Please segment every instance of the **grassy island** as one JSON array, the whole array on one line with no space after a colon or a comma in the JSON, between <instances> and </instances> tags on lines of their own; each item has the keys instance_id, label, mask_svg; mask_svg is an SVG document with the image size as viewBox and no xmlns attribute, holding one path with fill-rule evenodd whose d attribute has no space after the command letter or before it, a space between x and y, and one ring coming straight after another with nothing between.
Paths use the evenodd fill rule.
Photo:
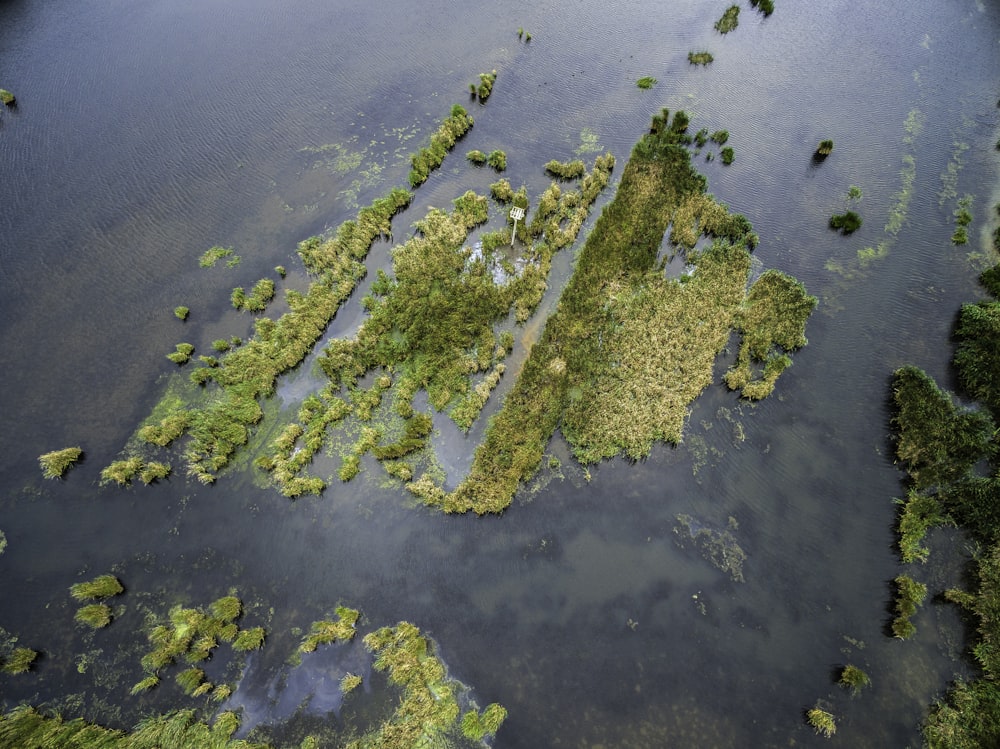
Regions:
<instances>
[{"instance_id":1,"label":"grassy island","mask_svg":"<svg viewBox=\"0 0 1000 749\"><path fill-rule=\"evenodd\" d=\"M714 28L721 34L726 34L738 28L740 8L738 5L731 5L723 14L715 24Z\"/></svg>"},{"instance_id":2,"label":"grassy island","mask_svg":"<svg viewBox=\"0 0 1000 749\"><path fill-rule=\"evenodd\" d=\"M448 511L500 512L508 506L519 485L536 471L554 429L561 428L578 460L587 463L621 454L637 460L647 455L654 441L680 442L688 405L712 380L712 365L736 326L749 333L740 386L748 398L769 387L788 363L787 351L805 342L800 332L815 303L796 283L771 273L747 296L751 251L758 241L745 217L731 214L706 193L706 181L691 165L686 113L679 112L671 119L666 111L654 117L651 130L634 148L614 200L602 213L579 257L574 274L501 410L492 419L484 441L476 450L470 474L451 495L432 488L424 476L409 487L424 500ZM663 236L672 225L670 254L683 251L692 270L677 280L664 276L659 259ZM769 312L781 306L772 295L780 293L796 301L783 321L770 321ZM694 249L701 234L716 238L713 244L699 252ZM762 373L750 362L764 360Z\"/></svg>"},{"instance_id":3,"label":"grassy island","mask_svg":"<svg viewBox=\"0 0 1000 749\"><path fill-rule=\"evenodd\" d=\"M83 454L82 448L76 447L70 447L59 450L43 454L38 459L44 477L52 479L62 478L67 470L81 458Z\"/></svg>"}]
</instances>

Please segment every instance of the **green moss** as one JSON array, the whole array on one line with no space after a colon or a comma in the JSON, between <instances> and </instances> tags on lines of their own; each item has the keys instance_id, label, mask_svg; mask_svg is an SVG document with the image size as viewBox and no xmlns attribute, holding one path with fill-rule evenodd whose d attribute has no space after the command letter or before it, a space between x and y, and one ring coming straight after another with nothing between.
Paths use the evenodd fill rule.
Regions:
<instances>
[{"instance_id":1,"label":"green moss","mask_svg":"<svg viewBox=\"0 0 1000 749\"><path fill-rule=\"evenodd\" d=\"M42 454L38 459L44 477L51 479L62 478L67 470L81 458L83 454L82 448L77 447L71 447Z\"/></svg>"},{"instance_id":2,"label":"green moss","mask_svg":"<svg viewBox=\"0 0 1000 749\"><path fill-rule=\"evenodd\" d=\"M70 594L75 600L80 601L95 599L101 599L118 595L124 591L124 587L114 575L106 574L97 577L92 580L75 584L70 587Z\"/></svg>"},{"instance_id":3,"label":"green moss","mask_svg":"<svg viewBox=\"0 0 1000 749\"><path fill-rule=\"evenodd\" d=\"M78 609L74 617L76 622L90 627L96 629L102 628L111 623L112 613L110 607L105 604L96 603L83 606Z\"/></svg>"},{"instance_id":4,"label":"green moss","mask_svg":"<svg viewBox=\"0 0 1000 749\"><path fill-rule=\"evenodd\" d=\"M650 76L646 76L641 78L636 81L636 85L641 89L650 89L657 83L657 79Z\"/></svg>"},{"instance_id":5,"label":"green moss","mask_svg":"<svg viewBox=\"0 0 1000 749\"><path fill-rule=\"evenodd\" d=\"M174 308L174 315L179 319L183 321L187 319L189 316L190 311L188 307L183 306L179 306Z\"/></svg>"},{"instance_id":6,"label":"green moss","mask_svg":"<svg viewBox=\"0 0 1000 749\"><path fill-rule=\"evenodd\" d=\"M738 25L740 8L738 5L732 5L727 9L715 24L714 28L721 34L726 34L736 29Z\"/></svg>"}]
</instances>

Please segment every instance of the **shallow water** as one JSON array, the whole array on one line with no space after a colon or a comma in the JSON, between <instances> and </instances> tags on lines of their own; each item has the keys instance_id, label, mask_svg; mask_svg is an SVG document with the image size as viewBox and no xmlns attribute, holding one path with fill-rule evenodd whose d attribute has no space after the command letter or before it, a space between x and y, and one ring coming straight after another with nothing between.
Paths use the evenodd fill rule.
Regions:
<instances>
[{"instance_id":1,"label":"shallow water","mask_svg":"<svg viewBox=\"0 0 1000 749\"><path fill-rule=\"evenodd\" d=\"M433 637L452 675L471 686L481 706L497 700L510 710L494 746L819 746L802 713L821 699L838 717L838 736L852 746L915 746L926 705L966 669L961 626L952 608L930 602L916 615L917 636L904 643L885 636L891 579L902 571L893 547L893 498L903 491L886 440L888 376L909 361L950 385L948 336L959 304L981 295L969 251L949 243L956 195L974 194L972 236L985 248L996 193L1000 8L983 2L781 4L766 21L746 6L738 29L722 38L711 28L722 9L701 2L599 4L586 0L502 6L485 3L227 3L38 3L0 2L0 85L18 95L18 107L0 114L0 341L6 381L0 393L0 525L9 543L0 560L0 626L46 654L32 675L0 678L5 705L25 700L123 726L147 711L194 705L171 682L135 699L146 612L163 615L172 603L202 606L235 586L248 605L246 624L268 626L269 644L247 667L239 693L248 723L281 721L315 684L313 706L335 707L328 674L283 670L302 630L343 603L361 609L368 629L407 619ZM99 489L97 479L162 393L167 353L182 339L206 351L214 338L248 335L252 319L229 308L228 293L286 265L292 288L306 284L294 247L405 179L407 159L481 71L500 71L488 105L469 105L477 124L393 224L397 243L430 205L442 207L467 188L486 190L493 173L465 165L466 150L507 150L509 180L536 193L547 184L540 164L573 156L591 130L620 166L660 106L688 109L694 128L729 129L735 164L698 161L714 195L749 217L761 238L757 259L798 277L822 302L806 329L810 341L767 401L749 406L715 385L694 403L684 446L658 448L640 465L614 460L582 473L558 436L549 449L563 467L542 473L502 517L442 517L416 507L399 491L380 487L379 470L294 504L259 486L250 469L235 469L210 488L175 477L155 488ZM111 569L129 588L116 623L93 635L73 628L68 585ZM734 518L746 582L735 582L674 533L679 513L718 529ZM964 543L940 533L929 564L910 571L937 591L955 583ZM862 187L863 228L847 239L825 228L852 184ZM36 456L75 443L87 456L62 482L42 481ZM460 473L482 426L467 436L441 431L442 464ZM830 674L849 660L868 671L874 686L852 701ZM883 230L903 188L906 156L916 165L905 221L896 235ZM314 381L307 363L278 386L285 404L301 399ZM360 324L362 287L337 316L328 334L344 336ZM241 264L201 270L197 257L213 245L234 246ZM543 311L551 311L573 262L570 250L558 257ZM856 251L884 240L889 254L865 268L857 266ZM818 167L809 157L821 138L834 138L835 152ZM716 57L707 69L688 66L686 54L705 48ZM373 250L369 269L389 266L388 243ZM850 281L825 267L831 258L856 274ZM905 123L915 109L923 128L909 135ZM186 324L171 315L180 303L193 309ZM497 395L513 383L518 349ZM634 85L645 74L659 79L648 92ZM517 42L517 26L533 33L531 43Z\"/></svg>"}]
</instances>

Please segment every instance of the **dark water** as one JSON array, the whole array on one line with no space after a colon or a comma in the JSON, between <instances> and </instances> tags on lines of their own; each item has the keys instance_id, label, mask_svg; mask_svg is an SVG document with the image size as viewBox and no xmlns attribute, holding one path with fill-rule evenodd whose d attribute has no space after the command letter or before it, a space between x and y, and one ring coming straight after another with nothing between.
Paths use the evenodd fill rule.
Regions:
<instances>
[{"instance_id":1,"label":"dark water","mask_svg":"<svg viewBox=\"0 0 1000 749\"><path fill-rule=\"evenodd\" d=\"M143 619L176 603L202 605L235 587L248 605L247 622L267 625L270 644L250 661L232 704L244 706L247 723L281 721L310 694L317 715L340 709L332 680L349 652L318 654L296 670L283 665L303 629L342 602L364 611L364 630L408 619L434 637L453 676L471 686L480 705L498 700L510 710L495 747L819 746L802 713L819 700L839 718L837 737L851 746L917 746L923 710L955 676L968 673L961 626L952 608L930 602L916 615L917 636L906 643L885 637L891 579L903 571L893 548L893 498L903 491L887 443L887 382L893 368L912 361L950 385L948 336L958 305L979 295L972 251L985 252L996 192L1000 9L987 2L780 3L769 20L744 7L739 28L723 39L711 27L724 7L705 2L419 3L29 2L0 1L0 85L18 95L18 108L0 112L0 339L5 385L0 391L0 525L10 544L1 558L0 627L46 654L32 675L0 678L5 704L25 700L125 726L147 711L194 705L169 682L140 699L127 694L139 677ZM398 240L429 205L443 206L467 188L485 190L491 175L465 167L464 151L506 149L511 183L543 188L542 162L572 157L586 128L623 163L653 113L663 106L688 109L695 128L729 129L735 164L702 163L713 193L752 221L761 238L757 259L799 277L822 301L807 330L809 341L770 399L754 407L713 386L693 406L685 447L657 449L643 464L605 463L584 476L557 437L549 451L564 461L560 476L544 472L502 518L438 517L364 478L295 504L255 485L251 470L234 470L210 488L174 478L154 488L100 489L96 480L161 394L167 354L180 339L206 350L213 339L248 334L251 321L228 308L229 291L287 265L292 288L306 283L293 248L405 179L406 158L482 70L500 73L488 106L471 106L477 125L394 225ZM111 569L129 588L116 624L92 635L73 628L69 584ZM741 583L716 568L675 532L679 513L731 534L746 554ZM963 539L939 533L929 563L908 571L936 591L957 583ZM863 229L846 239L825 228L852 184L862 187ZM62 483L41 480L36 457L78 443L87 457ZM874 686L852 701L831 676L847 661L866 669ZM956 198L974 195L969 246L949 244ZM196 259L214 244L233 246L243 261L235 268L200 269ZM460 471L475 439L445 432L443 462ZM278 389L289 403L309 390L305 369ZM888 254L862 269L855 252L883 241ZM361 321L353 301L333 323L339 336ZM708 69L688 66L686 53L706 48L716 57ZM828 136L835 153L818 168L809 155ZM898 233L884 231L892 207L906 204ZM193 309L187 324L170 313L180 303ZM389 263L385 245L372 254L372 267ZM647 92L633 83L647 74L660 82ZM517 42L518 26L533 34L530 44ZM556 261L564 281L572 257ZM853 277L827 269L832 258Z\"/></svg>"}]
</instances>

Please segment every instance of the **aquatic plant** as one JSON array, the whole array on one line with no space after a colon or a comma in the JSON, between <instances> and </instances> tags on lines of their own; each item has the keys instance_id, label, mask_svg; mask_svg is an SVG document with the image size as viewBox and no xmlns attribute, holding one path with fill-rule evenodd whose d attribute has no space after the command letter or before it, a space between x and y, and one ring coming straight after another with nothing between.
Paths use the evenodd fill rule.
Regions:
<instances>
[{"instance_id":1,"label":"aquatic plant","mask_svg":"<svg viewBox=\"0 0 1000 749\"><path fill-rule=\"evenodd\" d=\"M140 479L146 486L158 480L163 479L168 477L171 471L171 466L167 463L152 461L144 463L139 475Z\"/></svg>"},{"instance_id":2,"label":"aquatic plant","mask_svg":"<svg viewBox=\"0 0 1000 749\"><path fill-rule=\"evenodd\" d=\"M191 667L178 673L175 678L176 681L183 691L190 696L194 696L194 694L203 684L205 677L205 673L202 669L195 667Z\"/></svg>"},{"instance_id":3,"label":"aquatic plant","mask_svg":"<svg viewBox=\"0 0 1000 749\"><path fill-rule=\"evenodd\" d=\"M234 258L238 260L239 256L235 255L232 247L226 248L219 246L213 246L204 252L198 261L201 268L210 268L215 266L218 261L224 258Z\"/></svg>"},{"instance_id":4,"label":"aquatic plant","mask_svg":"<svg viewBox=\"0 0 1000 749\"><path fill-rule=\"evenodd\" d=\"M412 623L400 622L394 627L383 627L365 636L364 644L375 656L374 669L387 672L389 681L403 688L401 698L392 717L377 729L348 744L348 749L377 746L381 749L407 749L411 747L437 745L450 733L457 730L475 732L478 741L497 730L506 716L506 710L499 705L492 705L474 718L462 717L456 696L458 684L448 677L444 665L434 654L432 645Z\"/></svg>"},{"instance_id":5,"label":"aquatic plant","mask_svg":"<svg viewBox=\"0 0 1000 749\"><path fill-rule=\"evenodd\" d=\"M184 321L188 318L190 311L188 307L182 306L178 306L174 308L174 315L180 320Z\"/></svg>"},{"instance_id":6,"label":"aquatic plant","mask_svg":"<svg viewBox=\"0 0 1000 749\"><path fill-rule=\"evenodd\" d=\"M0 670L4 673L15 675L25 673L30 670L32 665L38 657L39 653L29 648L23 647L17 647L10 654L3 658Z\"/></svg>"},{"instance_id":7,"label":"aquatic plant","mask_svg":"<svg viewBox=\"0 0 1000 749\"><path fill-rule=\"evenodd\" d=\"M455 144L473 125L473 119L461 106L456 104L452 107L451 114L442 123L431 137L429 146L421 149L411 157L411 170L408 177L411 187L416 187L425 182L431 171L439 167L447 154Z\"/></svg>"},{"instance_id":8,"label":"aquatic plant","mask_svg":"<svg viewBox=\"0 0 1000 749\"><path fill-rule=\"evenodd\" d=\"M695 65L702 65L702 66L710 64L714 59L713 55L707 51L700 52L688 52L688 62Z\"/></svg>"},{"instance_id":9,"label":"aquatic plant","mask_svg":"<svg viewBox=\"0 0 1000 749\"><path fill-rule=\"evenodd\" d=\"M79 447L69 447L63 449L54 451L40 455L38 459L44 478L55 479L63 477L66 471L82 457L84 451Z\"/></svg>"},{"instance_id":10,"label":"aquatic plant","mask_svg":"<svg viewBox=\"0 0 1000 749\"><path fill-rule=\"evenodd\" d=\"M340 679L340 688L342 693L346 695L361 685L363 680L361 676L351 673L347 673Z\"/></svg>"},{"instance_id":11,"label":"aquatic plant","mask_svg":"<svg viewBox=\"0 0 1000 749\"><path fill-rule=\"evenodd\" d=\"M771 15L774 10L774 5L773 0L750 0L750 4L754 7L766 17Z\"/></svg>"},{"instance_id":12,"label":"aquatic plant","mask_svg":"<svg viewBox=\"0 0 1000 749\"><path fill-rule=\"evenodd\" d=\"M830 228L841 231L843 235L848 235L860 228L863 222L860 216L854 211L849 210L842 214L835 214L830 218L829 223Z\"/></svg>"},{"instance_id":13,"label":"aquatic plant","mask_svg":"<svg viewBox=\"0 0 1000 749\"><path fill-rule=\"evenodd\" d=\"M5 89L0 88L0 103L1 103L7 106L13 106L16 102L15 96L9 91Z\"/></svg>"},{"instance_id":14,"label":"aquatic plant","mask_svg":"<svg viewBox=\"0 0 1000 749\"><path fill-rule=\"evenodd\" d=\"M808 723L812 726L817 733L827 738L832 737L836 732L836 725L834 715L822 709L818 705L807 711L806 715Z\"/></svg>"},{"instance_id":15,"label":"aquatic plant","mask_svg":"<svg viewBox=\"0 0 1000 749\"><path fill-rule=\"evenodd\" d=\"M862 189L856 185L850 185L848 189L847 196L848 201L859 201L862 199L863 195Z\"/></svg>"},{"instance_id":16,"label":"aquatic plant","mask_svg":"<svg viewBox=\"0 0 1000 749\"><path fill-rule=\"evenodd\" d=\"M282 265L277 265L274 269L275 273L281 278L285 278L287 274L286 268Z\"/></svg>"},{"instance_id":17,"label":"aquatic plant","mask_svg":"<svg viewBox=\"0 0 1000 749\"><path fill-rule=\"evenodd\" d=\"M231 342L227 339L215 339L212 343L212 348L216 351L220 353L224 353L231 348Z\"/></svg>"},{"instance_id":18,"label":"aquatic plant","mask_svg":"<svg viewBox=\"0 0 1000 749\"><path fill-rule=\"evenodd\" d=\"M7 546L7 540L5 534L0 530L0 555L6 550Z\"/></svg>"},{"instance_id":19,"label":"aquatic plant","mask_svg":"<svg viewBox=\"0 0 1000 749\"><path fill-rule=\"evenodd\" d=\"M897 615L892 622L891 627L894 636L901 639L906 639L912 636L916 630L910 619L916 612L918 606L922 605L927 593L927 588L925 584L920 583L905 575L896 576L894 581L897 591L895 607Z\"/></svg>"},{"instance_id":20,"label":"aquatic plant","mask_svg":"<svg viewBox=\"0 0 1000 749\"><path fill-rule=\"evenodd\" d=\"M486 157L486 163L498 172L506 170L507 160L505 152L501 150L494 150Z\"/></svg>"},{"instance_id":21,"label":"aquatic plant","mask_svg":"<svg viewBox=\"0 0 1000 749\"><path fill-rule=\"evenodd\" d=\"M168 445L183 434L189 423L189 415L187 411L179 410L166 416L158 423L145 425L139 429L138 434L139 438L147 442L163 447Z\"/></svg>"},{"instance_id":22,"label":"aquatic plant","mask_svg":"<svg viewBox=\"0 0 1000 749\"><path fill-rule=\"evenodd\" d=\"M227 623L235 622L243 613L242 603L238 597L233 595L229 595L220 598L212 602L209 606L209 610L212 616L222 622Z\"/></svg>"},{"instance_id":23,"label":"aquatic plant","mask_svg":"<svg viewBox=\"0 0 1000 749\"><path fill-rule=\"evenodd\" d=\"M893 375L892 390L895 412L892 421L896 434L896 456L905 466L915 488L920 489L948 484L965 476L973 465L994 451L992 443L995 425L993 419L986 412L961 408L954 403L951 395L939 388L932 378L918 368L910 365L899 368Z\"/></svg>"},{"instance_id":24,"label":"aquatic plant","mask_svg":"<svg viewBox=\"0 0 1000 749\"><path fill-rule=\"evenodd\" d=\"M738 27L740 7L734 4L727 9L713 27L720 33L726 34L734 30Z\"/></svg>"},{"instance_id":25,"label":"aquatic plant","mask_svg":"<svg viewBox=\"0 0 1000 749\"><path fill-rule=\"evenodd\" d=\"M514 197L514 192L508 180L502 179L491 184L490 189L492 197L497 201L503 203L508 203L512 201Z\"/></svg>"},{"instance_id":26,"label":"aquatic plant","mask_svg":"<svg viewBox=\"0 0 1000 749\"><path fill-rule=\"evenodd\" d=\"M112 614L110 607L105 604L99 603L82 606L75 614L74 619L77 623L85 625L95 629L103 628L111 622Z\"/></svg>"},{"instance_id":27,"label":"aquatic plant","mask_svg":"<svg viewBox=\"0 0 1000 749\"><path fill-rule=\"evenodd\" d=\"M729 134L728 130L720 129L712 133L709 139L721 146L727 142L729 138Z\"/></svg>"},{"instance_id":28,"label":"aquatic plant","mask_svg":"<svg viewBox=\"0 0 1000 749\"><path fill-rule=\"evenodd\" d=\"M335 611L337 618L333 620L322 620L313 623L309 634L304 637L299 647L301 653L314 652L319 645L350 641L356 635L356 623L360 615L359 611L342 606L338 606Z\"/></svg>"},{"instance_id":29,"label":"aquatic plant","mask_svg":"<svg viewBox=\"0 0 1000 749\"><path fill-rule=\"evenodd\" d=\"M968 236L966 228L963 226L957 226L951 237L951 242L956 245L963 245L968 243Z\"/></svg>"},{"instance_id":30,"label":"aquatic plant","mask_svg":"<svg viewBox=\"0 0 1000 749\"><path fill-rule=\"evenodd\" d=\"M722 162L725 165L729 165L733 162L734 158L734 149L729 146L722 148L720 153Z\"/></svg>"},{"instance_id":31,"label":"aquatic plant","mask_svg":"<svg viewBox=\"0 0 1000 749\"><path fill-rule=\"evenodd\" d=\"M255 627L241 630L232 643L233 650L244 652L259 649L264 643L266 633L264 627Z\"/></svg>"},{"instance_id":32,"label":"aquatic plant","mask_svg":"<svg viewBox=\"0 0 1000 749\"><path fill-rule=\"evenodd\" d=\"M466 153L467 160L474 164L479 165L486 163L487 155L483 152L479 150L473 150Z\"/></svg>"},{"instance_id":33,"label":"aquatic plant","mask_svg":"<svg viewBox=\"0 0 1000 749\"><path fill-rule=\"evenodd\" d=\"M904 500L896 500L902 507L898 519L899 547L903 563L926 562L930 550L921 544L928 530L937 526L955 524L950 516L935 496L911 489Z\"/></svg>"},{"instance_id":34,"label":"aquatic plant","mask_svg":"<svg viewBox=\"0 0 1000 749\"><path fill-rule=\"evenodd\" d=\"M871 684L870 677L860 668L851 664L847 664L842 671L839 680L839 684L850 689L853 697L859 695L862 689Z\"/></svg>"},{"instance_id":35,"label":"aquatic plant","mask_svg":"<svg viewBox=\"0 0 1000 749\"><path fill-rule=\"evenodd\" d=\"M81 601L106 598L121 594L124 588L118 578L110 574L105 574L97 577L92 580L75 584L70 587L70 593L74 600Z\"/></svg>"},{"instance_id":36,"label":"aquatic plant","mask_svg":"<svg viewBox=\"0 0 1000 749\"><path fill-rule=\"evenodd\" d=\"M159 677L155 675L150 675L137 682L130 690L130 695L134 696L148 690L153 688L159 684Z\"/></svg>"},{"instance_id":37,"label":"aquatic plant","mask_svg":"<svg viewBox=\"0 0 1000 749\"><path fill-rule=\"evenodd\" d=\"M470 92L478 97L479 103L485 103L490 95L497 76L497 72L494 68L490 73L483 73L479 74L479 84L470 84Z\"/></svg>"},{"instance_id":38,"label":"aquatic plant","mask_svg":"<svg viewBox=\"0 0 1000 749\"><path fill-rule=\"evenodd\" d=\"M822 159L826 158L832 151L834 147L834 142L830 139L825 139L820 142L815 152L815 157Z\"/></svg>"},{"instance_id":39,"label":"aquatic plant","mask_svg":"<svg viewBox=\"0 0 1000 749\"><path fill-rule=\"evenodd\" d=\"M644 76L646 77L639 78L636 82L637 87L641 89L650 89L657 83L657 79L653 77L649 76Z\"/></svg>"},{"instance_id":40,"label":"aquatic plant","mask_svg":"<svg viewBox=\"0 0 1000 749\"><path fill-rule=\"evenodd\" d=\"M166 357L178 365L182 365L188 362L195 349L194 345L184 342L176 344L174 352L166 355Z\"/></svg>"},{"instance_id":41,"label":"aquatic plant","mask_svg":"<svg viewBox=\"0 0 1000 749\"><path fill-rule=\"evenodd\" d=\"M133 456L128 458L112 462L110 465L102 469L100 476L100 484L103 485L114 483L120 486L126 486L130 484L132 479L138 475L143 468L144 463L141 457L137 456Z\"/></svg>"},{"instance_id":42,"label":"aquatic plant","mask_svg":"<svg viewBox=\"0 0 1000 749\"><path fill-rule=\"evenodd\" d=\"M544 165L545 171L551 175L563 180L569 180L581 178L586 171L585 163L581 160L575 160L567 162L560 162L556 160L551 160Z\"/></svg>"}]
</instances>

